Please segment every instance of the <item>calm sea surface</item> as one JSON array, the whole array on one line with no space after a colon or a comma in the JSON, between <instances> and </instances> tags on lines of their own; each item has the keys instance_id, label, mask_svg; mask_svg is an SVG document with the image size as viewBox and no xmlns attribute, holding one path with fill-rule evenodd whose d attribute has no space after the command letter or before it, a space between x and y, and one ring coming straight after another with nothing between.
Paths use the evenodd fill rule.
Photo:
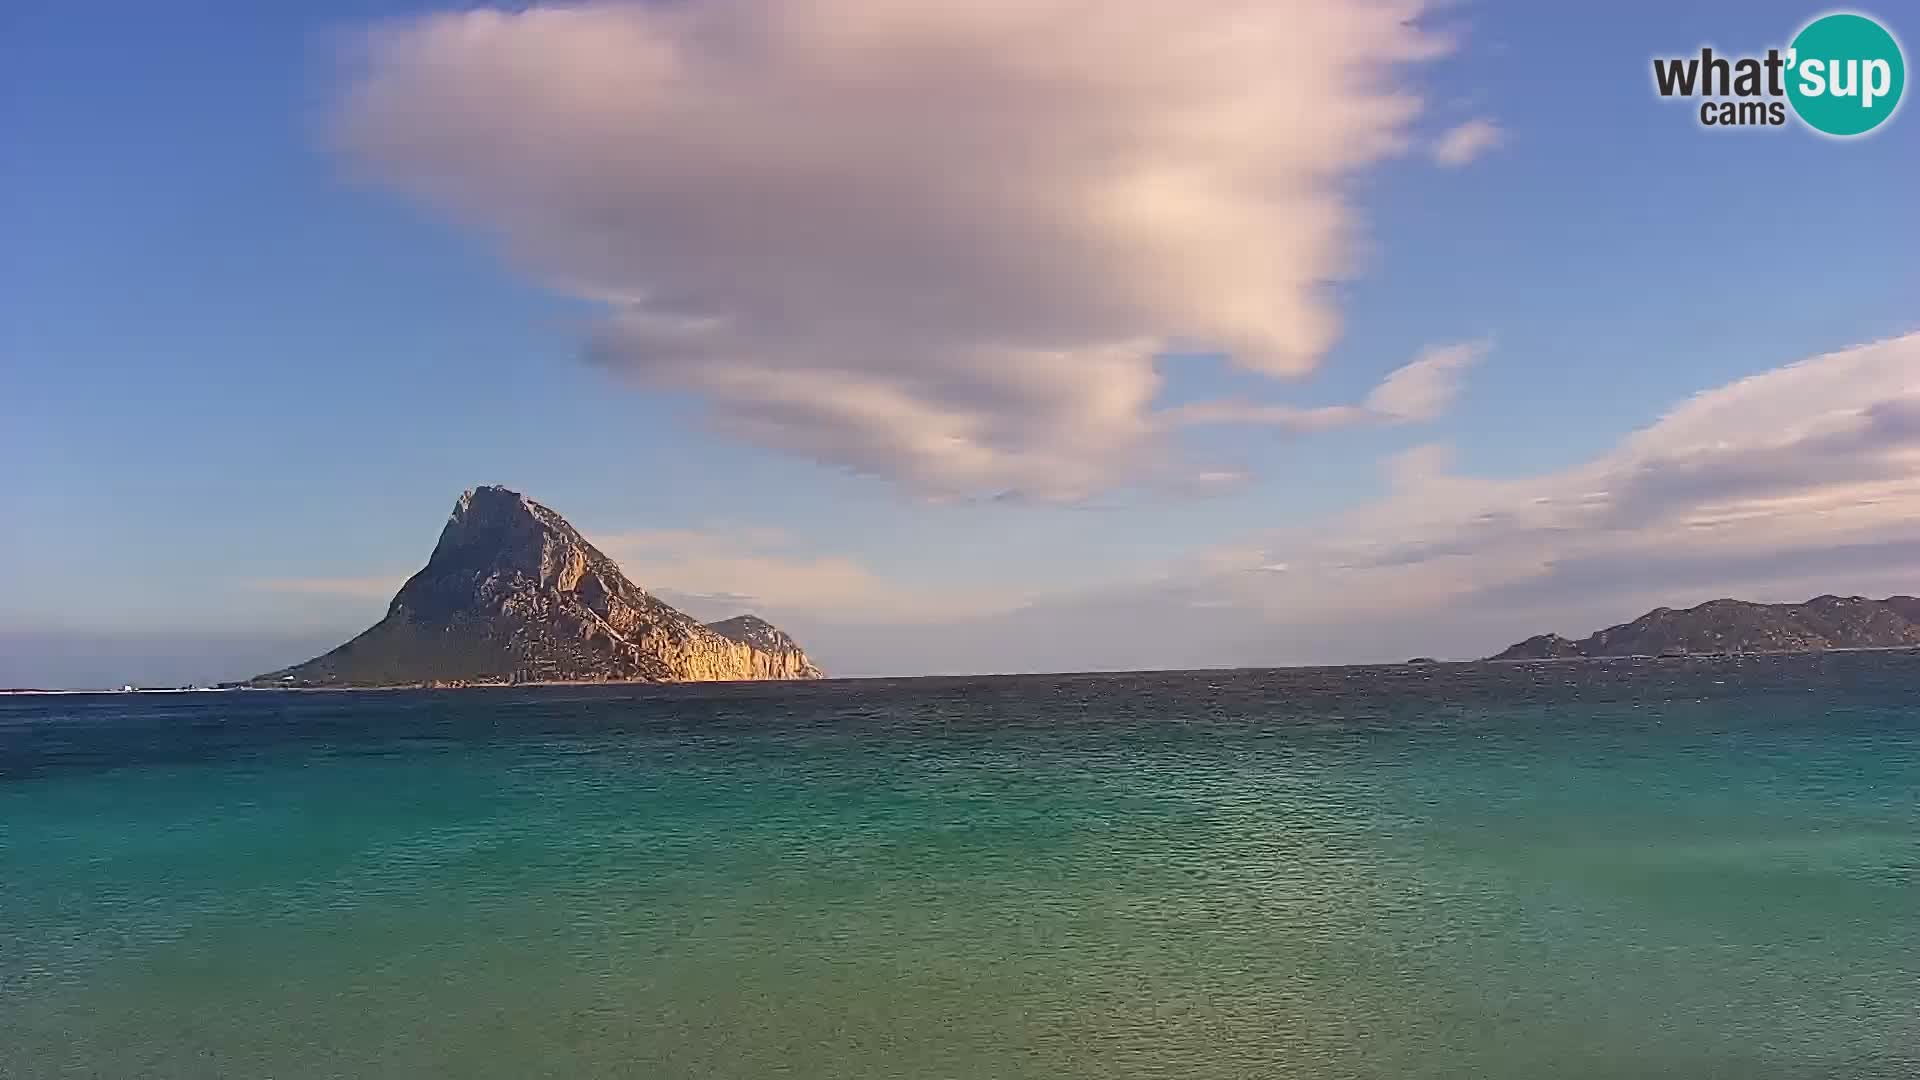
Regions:
<instances>
[{"instance_id":1,"label":"calm sea surface","mask_svg":"<svg viewBox=\"0 0 1920 1080\"><path fill-rule=\"evenodd\" d=\"M0 1077L264 1077L1561 1078L1902 1078L1920 1077L1920 656L1861 652L1790 659L949 679L700 687L0 698Z\"/></svg>"}]
</instances>

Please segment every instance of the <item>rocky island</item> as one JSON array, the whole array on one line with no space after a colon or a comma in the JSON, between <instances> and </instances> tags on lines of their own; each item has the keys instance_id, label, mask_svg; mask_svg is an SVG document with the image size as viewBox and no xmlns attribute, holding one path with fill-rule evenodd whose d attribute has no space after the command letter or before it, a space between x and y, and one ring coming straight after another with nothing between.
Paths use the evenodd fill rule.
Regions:
<instances>
[{"instance_id":1,"label":"rocky island","mask_svg":"<svg viewBox=\"0 0 1920 1080\"><path fill-rule=\"evenodd\" d=\"M1529 638L1488 659L1495 660L1530 660L1589 657L1658 656L1706 654L1805 652L1838 649L1920 647L1920 598L1898 595L1879 600L1824 595L1800 604L1762 604L1721 598L1686 609L1658 608L1630 622L1610 627L1578 641L1550 633Z\"/></svg>"},{"instance_id":2,"label":"rocky island","mask_svg":"<svg viewBox=\"0 0 1920 1080\"><path fill-rule=\"evenodd\" d=\"M400 588L381 621L346 643L314 659L245 681L252 687L445 686L531 682L620 681L659 682L810 679L825 677L792 638L756 616L744 615L707 626L644 591L555 511L504 487L478 487L460 496L427 564Z\"/></svg>"}]
</instances>

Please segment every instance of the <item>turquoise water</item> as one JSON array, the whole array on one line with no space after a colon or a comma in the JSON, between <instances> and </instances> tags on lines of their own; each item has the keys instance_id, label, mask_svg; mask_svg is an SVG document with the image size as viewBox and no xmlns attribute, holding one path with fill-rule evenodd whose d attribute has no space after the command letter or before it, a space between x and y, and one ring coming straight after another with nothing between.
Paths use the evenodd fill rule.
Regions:
<instances>
[{"instance_id":1,"label":"turquoise water","mask_svg":"<svg viewBox=\"0 0 1920 1080\"><path fill-rule=\"evenodd\" d=\"M1072 1077L1909 1078L1920 1074L1920 657L1856 653L1795 660L926 680L809 685L0 699L0 1077Z\"/></svg>"}]
</instances>

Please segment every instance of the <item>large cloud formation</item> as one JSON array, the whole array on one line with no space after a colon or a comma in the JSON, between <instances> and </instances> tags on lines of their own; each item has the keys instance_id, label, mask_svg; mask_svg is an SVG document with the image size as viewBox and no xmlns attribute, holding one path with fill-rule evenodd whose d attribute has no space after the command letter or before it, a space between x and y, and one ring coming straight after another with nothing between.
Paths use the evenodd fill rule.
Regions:
<instances>
[{"instance_id":1,"label":"large cloud formation","mask_svg":"<svg viewBox=\"0 0 1920 1080\"><path fill-rule=\"evenodd\" d=\"M1416 0L1358 0L1340 5L1270 0L968 0L704 0L676 3L600 3L438 15L386 25L370 35L338 119L341 143L378 178L500 238L515 258L555 286L614 306L589 349L595 361L647 386L698 394L724 429L769 446L899 481L924 492L1073 498L1165 468L1158 357L1173 351L1221 351L1249 372L1283 377L1311 370L1339 330L1326 285L1349 271L1356 223L1341 186L1358 171L1407 148L1420 101L1404 88L1403 69L1440 52L1445 43L1415 26Z\"/></svg>"},{"instance_id":2,"label":"large cloud formation","mask_svg":"<svg viewBox=\"0 0 1920 1080\"><path fill-rule=\"evenodd\" d=\"M1137 583L1032 599L1017 611L901 633L881 625L847 625L797 612L790 621L848 673L927 670L991 671L1392 661L1421 653L1469 659L1546 629L1578 636L1660 605L1687 606L1722 595L1765 601L1803 600L1819 593L1920 593L1920 332L1808 358L1698 394L1590 461L1538 475L1495 479L1458 474L1444 445L1419 446L1384 462L1394 490L1351 513L1204 551Z\"/></svg>"},{"instance_id":3,"label":"large cloud formation","mask_svg":"<svg viewBox=\"0 0 1920 1080\"><path fill-rule=\"evenodd\" d=\"M1239 570L1175 580L1183 596L1226 600L1267 620L1317 628L1351 626L1348 649L1371 633L1393 643L1380 659L1409 644L1382 629L1430 634L1424 652L1450 641L1484 649L1498 642L1461 633L1476 620L1489 634L1504 635L1526 627L1586 633L1585 619L1626 619L1655 604L1693 604L1720 594L1781 601L1839 589L1920 591L1920 389L1920 332L1805 359L1698 394L1594 460L1543 475L1498 480L1456 475L1442 447L1421 447L1387 463L1396 489L1383 500L1331 521L1267 536L1249 548Z\"/></svg>"}]
</instances>

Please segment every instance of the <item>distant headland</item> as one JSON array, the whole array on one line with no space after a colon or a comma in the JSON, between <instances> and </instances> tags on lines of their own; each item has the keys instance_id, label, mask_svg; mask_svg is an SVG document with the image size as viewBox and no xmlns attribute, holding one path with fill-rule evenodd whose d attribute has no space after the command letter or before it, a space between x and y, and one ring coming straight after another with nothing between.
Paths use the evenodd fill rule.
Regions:
<instances>
[{"instance_id":1,"label":"distant headland","mask_svg":"<svg viewBox=\"0 0 1920 1080\"><path fill-rule=\"evenodd\" d=\"M1515 660L1748 653L1780 653L1920 646L1920 598L1898 594L1881 600L1824 595L1799 604L1763 604L1721 598L1686 609L1657 608L1632 621L1601 630L1577 641L1552 633L1530 637L1493 656L1490 660Z\"/></svg>"}]
</instances>

